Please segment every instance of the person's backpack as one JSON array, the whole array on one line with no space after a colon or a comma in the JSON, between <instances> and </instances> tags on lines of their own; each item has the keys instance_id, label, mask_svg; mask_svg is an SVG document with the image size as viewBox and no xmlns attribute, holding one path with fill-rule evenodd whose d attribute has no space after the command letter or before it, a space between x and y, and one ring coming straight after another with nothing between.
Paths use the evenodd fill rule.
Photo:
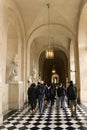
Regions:
<instances>
[{"instance_id":1,"label":"person's backpack","mask_svg":"<svg viewBox=\"0 0 87 130\"><path fill-rule=\"evenodd\" d=\"M57 91L58 98L59 97L63 95L62 92L62 87L59 87Z\"/></svg>"},{"instance_id":2,"label":"person's backpack","mask_svg":"<svg viewBox=\"0 0 87 130\"><path fill-rule=\"evenodd\" d=\"M40 97L44 97L45 93L45 88L42 84L39 89L39 95Z\"/></svg>"},{"instance_id":3,"label":"person's backpack","mask_svg":"<svg viewBox=\"0 0 87 130\"><path fill-rule=\"evenodd\" d=\"M69 90L69 97L73 99L76 99L76 95L77 91L76 87L72 86L74 87L70 87Z\"/></svg>"},{"instance_id":4,"label":"person's backpack","mask_svg":"<svg viewBox=\"0 0 87 130\"><path fill-rule=\"evenodd\" d=\"M50 90L51 96L55 96L55 89L52 87Z\"/></svg>"},{"instance_id":5,"label":"person's backpack","mask_svg":"<svg viewBox=\"0 0 87 130\"><path fill-rule=\"evenodd\" d=\"M65 96L66 92L65 93L65 88L64 87L60 87L60 96Z\"/></svg>"},{"instance_id":6,"label":"person's backpack","mask_svg":"<svg viewBox=\"0 0 87 130\"><path fill-rule=\"evenodd\" d=\"M50 88L47 90L47 96L49 99L51 95Z\"/></svg>"}]
</instances>

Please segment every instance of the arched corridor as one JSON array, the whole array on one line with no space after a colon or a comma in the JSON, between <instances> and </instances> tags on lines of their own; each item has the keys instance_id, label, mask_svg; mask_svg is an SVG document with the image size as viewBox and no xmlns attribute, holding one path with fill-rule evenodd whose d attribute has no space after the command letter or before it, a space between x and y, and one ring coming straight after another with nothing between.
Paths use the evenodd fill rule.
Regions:
<instances>
[{"instance_id":1,"label":"arched corridor","mask_svg":"<svg viewBox=\"0 0 87 130\"><path fill-rule=\"evenodd\" d=\"M45 56L45 52L44 52L40 55L39 62L39 71L41 72L39 72L41 75L42 80L43 78L43 82L44 80L46 84L47 83L51 82L52 71L54 68L56 72L54 73L59 75L59 82L67 83L66 82L66 77L68 77L68 60L66 54L62 51L58 49L54 49L54 58L52 59L46 59Z\"/></svg>"},{"instance_id":2,"label":"arched corridor","mask_svg":"<svg viewBox=\"0 0 87 130\"><path fill-rule=\"evenodd\" d=\"M36 118L43 118L49 123L49 126L45 123L45 127L50 127L51 129L50 121L53 122L52 128L53 126L56 130L56 123L62 130L61 123L62 120L62 126L66 129L67 125L66 121L69 122L68 127L74 127L75 124L76 129L85 129L87 121L87 114L83 111L82 104L87 108L87 52L87 0L0 0L0 128L4 130L8 128L9 130L13 128L14 130L32 127L33 130L33 121L38 124L35 127L44 127L44 123L40 124L40 122L38 123ZM52 110L49 106L45 110L44 114L41 117L38 112L33 116L28 111L28 107L22 110L23 107L27 104L28 100L27 91L31 83L35 83L37 85L39 81L44 81L47 85L50 83L63 83L67 88L69 80L73 81L77 89L78 114L76 119L72 119L69 115L69 108L58 110L55 105ZM19 110L11 116L4 120L4 117L11 111L16 111L14 110ZM17 121L21 121L20 120L21 115L23 119L16 127ZM29 126L28 122L28 117L31 122ZM16 117L16 119L12 119L12 116ZM69 123L73 121L72 125ZM82 119L79 118L82 117Z\"/></svg>"},{"instance_id":3,"label":"arched corridor","mask_svg":"<svg viewBox=\"0 0 87 130\"><path fill-rule=\"evenodd\" d=\"M3 125L0 125L0 130L87 130L87 108L85 112L84 109L80 106L78 104L77 109L77 116L72 118L70 114L70 108L66 107L65 109L61 108L60 109L56 106L56 102L53 107L47 106L49 107L46 107L43 114L41 116L39 113L37 108L36 111L34 115L31 114L29 107L24 108L26 109L22 109L20 110L15 112L11 115L4 121Z\"/></svg>"}]
</instances>

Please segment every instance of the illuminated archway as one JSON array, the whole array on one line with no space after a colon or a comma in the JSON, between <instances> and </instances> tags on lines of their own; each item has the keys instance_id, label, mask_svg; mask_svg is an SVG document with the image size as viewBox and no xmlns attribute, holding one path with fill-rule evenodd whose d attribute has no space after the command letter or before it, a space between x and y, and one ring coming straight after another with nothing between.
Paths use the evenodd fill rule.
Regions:
<instances>
[{"instance_id":1,"label":"illuminated archway","mask_svg":"<svg viewBox=\"0 0 87 130\"><path fill-rule=\"evenodd\" d=\"M57 74L52 74L52 75L51 79L52 83L59 83L59 75Z\"/></svg>"}]
</instances>

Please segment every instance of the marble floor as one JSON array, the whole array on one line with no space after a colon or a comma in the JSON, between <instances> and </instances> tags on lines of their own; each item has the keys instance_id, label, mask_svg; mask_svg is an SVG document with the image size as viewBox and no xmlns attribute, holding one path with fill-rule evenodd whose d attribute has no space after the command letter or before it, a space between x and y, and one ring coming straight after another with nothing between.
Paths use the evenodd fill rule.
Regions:
<instances>
[{"instance_id":1,"label":"marble floor","mask_svg":"<svg viewBox=\"0 0 87 130\"><path fill-rule=\"evenodd\" d=\"M87 114L85 110L84 112L84 109L79 105L77 105L77 115L75 117L71 117L71 112L69 107L63 108L58 108L55 103L53 107L52 106L51 108L49 104L48 107L46 107L43 114L41 115L39 114L38 109L36 111L34 115L32 115L28 107L25 108L21 110L16 111L10 115L7 119L6 118L1 126L0 124L0 130L87 130Z\"/></svg>"}]
</instances>

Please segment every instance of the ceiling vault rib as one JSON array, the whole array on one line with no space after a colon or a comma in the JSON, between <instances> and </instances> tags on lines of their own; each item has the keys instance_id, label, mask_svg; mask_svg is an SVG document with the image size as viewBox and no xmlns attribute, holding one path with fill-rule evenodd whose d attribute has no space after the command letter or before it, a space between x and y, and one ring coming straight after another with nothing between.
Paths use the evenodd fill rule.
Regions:
<instances>
[{"instance_id":1,"label":"ceiling vault rib","mask_svg":"<svg viewBox=\"0 0 87 130\"><path fill-rule=\"evenodd\" d=\"M26 41L26 44L28 44L28 41L35 31L43 27L48 25L49 24L43 24L39 26L34 29L29 35ZM72 35L74 40L76 40L75 34L66 26L62 24L54 23L49 25L54 25L60 26L66 29L70 32L71 32Z\"/></svg>"}]
</instances>

